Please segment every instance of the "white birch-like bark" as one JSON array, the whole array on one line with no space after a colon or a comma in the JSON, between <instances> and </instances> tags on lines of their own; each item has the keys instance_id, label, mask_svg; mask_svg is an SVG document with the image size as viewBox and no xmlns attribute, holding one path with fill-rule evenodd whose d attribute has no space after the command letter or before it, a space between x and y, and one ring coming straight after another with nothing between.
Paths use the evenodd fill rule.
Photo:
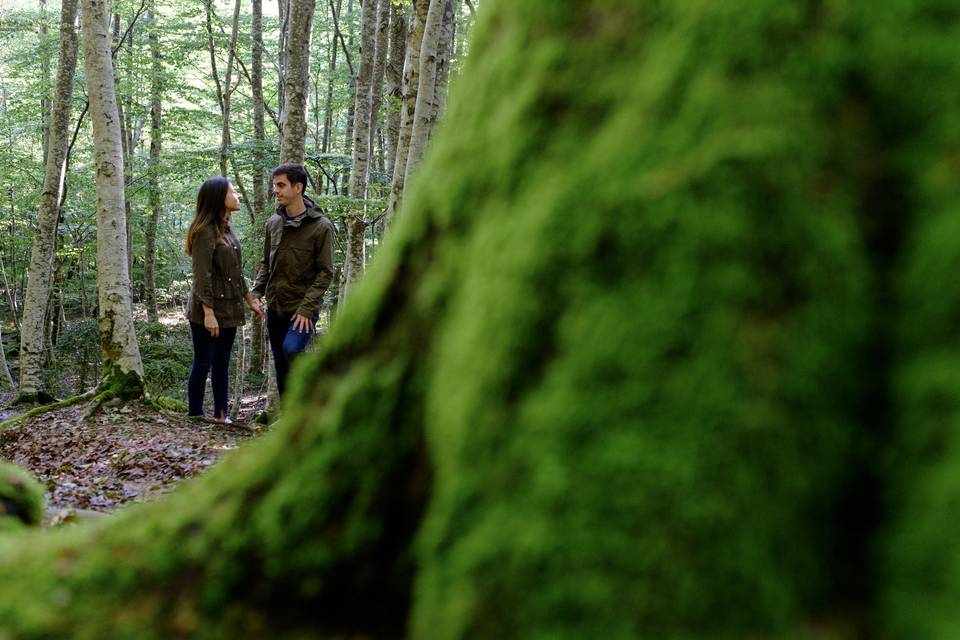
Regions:
<instances>
[{"instance_id":1,"label":"white birch-like bark","mask_svg":"<svg viewBox=\"0 0 960 640\"><path fill-rule=\"evenodd\" d=\"M431 0L426 19L420 53L420 69L416 103L404 178L405 185L409 184L412 176L424 154L433 122L437 67L437 58L441 35L443 19L448 0Z\"/></svg>"},{"instance_id":2,"label":"white birch-like bark","mask_svg":"<svg viewBox=\"0 0 960 640\"><path fill-rule=\"evenodd\" d=\"M127 261L127 245L124 204L123 159L112 65L106 0L81 0L85 72L93 131L96 173L98 295L100 339L104 363L105 383L115 376L134 374L142 385L143 368L132 318L131 289Z\"/></svg>"},{"instance_id":3,"label":"white birch-like bark","mask_svg":"<svg viewBox=\"0 0 960 640\"><path fill-rule=\"evenodd\" d=\"M402 97L403 64L406 48L405 44L407 25L404 9L399 5L391 3L391 29L389 46L390 50L389 59L386 71L386 95L390 101L387 113L386 139L387 157L386 172L392 177L396 159L398 139L400 127L400 107L399 102Z\"/></svg>"},{"instance_id":4,"label":"white birch-like bark","mask_svg":"<svg viewBox=\"0 0 960 640\"><path fill-rule=\"evenodd\" d=\"M64 182L64 172L69 136L69 122L78 50L77 15L77 0L62 0L61 11L59 63L56 88L49 120L49 135L47 147L47 157L36 231L34 236L21 327L19 397L24 400L44 399L46 392L42 374L46 317L52 277L56 235L60 212L60 203Z\"/></svg>"},{"instance_id":5,"label":"white birch-like bark","mask_svg":"<svg viewBox=\"0 0 960 640\"><path fill-rule=\"evenodd\" d=\"M290 163L303 164L305 156L305 141L307 129L307 109L309 86L310 47L315 6L315 0L291 0L289 10L289 34L286 44L286 68L283 127L281 142L281 163Z\"/></svg>"},{"instance_id":6,"label":"white birch-like bark","mask_svg":"<svg viewBox=\"0 0 960 640\"><path fill-rule=\"evenodd\" d=\"M374 162L379 115L382 107L384 76L385 75L390 32L390 22L391 4L390 0L379 0L377 11L376 22L375 48L370 92L371 94L368 151L367 188L368 196L369 190L370 174L374 168Z\"/></svg>"},{"instance_id":7,"label":"white birch-like bark","mask_svg":"<svg viewBox=\"0 0 960 640\"><path fill-rule=\"evenodd\" d=\"M4 350L2 339L2 325L0 325L0 372L2 372L4 381L5 381L9 389L15 389L16 387L10 372L6 359L5 348Z\"/></svg>"},{"instance_id":8,"label":"white birch-like bark","mask_svg":"<svg viewBox=\"0 0 960 640\"><path fill-rule=\"evenodd\" d=\"M262 55L263 51L262 10L262 0L252 0L251 36L252 40L250 80L254 111L253 126L253 135L256 148L253 172L253 208L255 221L257 221L254 247L262 246L262 223L265 219L266 199L265 165L266 161L263 151L265 139L265 120L263 94ZM255 373L263 373L265 340L264 335L264 323L255 314L252 319L251 337L252 349L249 370Z\"/></svg>"},{"instance_id":9,"label":"white birch-like bark","mask_svg":"<svg viewBox=\"0 0 960 640\"><path fill-rule=\"evenodd\" d=\"M419 85L420 61L420 51L429 4L429 0L413 0L403 71L402 96L400 111L400 127L397 140L396 155L385 222L388 226L399 206L405 187L406 167Z\"/></svg>"},{"instance_id":10,"label":"white birch-like bark","mask_svg":"<svg viewBox=\"0 0 960 640\"><path fill-rule=\"evenodd\" d=\"M371 90L376 49L377 11L379 3L390 0L364 0L361 9L361 45L359 65L355 85L353 140L352 163L348 195L355 199L364 199L366 194L370 146Z\"/></svg>"},{"instance_id":11,"label":"white birch-like bark","mask_svg":"<svg viewBox=\"0 0 960 640\"><path fill-rule=\"evenodd\" d=\"M366 223L362 215L353 215L346 219L347 234L344 273L344 282L340 294L340 302L346 301L355 285L362 275L365 267L365 245Z\"/></svg>"},{"instance_id":12,"label":"white birch-like bark","mask_svg":"<svg viewBox=\"0 0 960 640\"><path fill-rule=\"evenodd\" d=\"M144 296L149 322L158 322L155 269L157 256L156 239L162 204L159 183L159 175L161 170L162 116L163 69L156 23L156 18L151 1L151 10L146 14L149 31L148 37L151 59L151 89L149 171L148 176L148 195L150 212L145 233L146 253L144 260Z\"/></svg>"},{"instance_id":13,"label":"white birch-like bark","mask_svg":"<svg viewBox=\"0 0 960 640\"><path fill-rule=\"evenodd\" d=\"M442 117L445 110L450 70L450 65L454 42L455 18L454 10L455 4L454 0L446 0L446 5L443 16L436 65L436 74L431 128L429 134L433 132L434 128Z\"/></svg>"}]
</instances>

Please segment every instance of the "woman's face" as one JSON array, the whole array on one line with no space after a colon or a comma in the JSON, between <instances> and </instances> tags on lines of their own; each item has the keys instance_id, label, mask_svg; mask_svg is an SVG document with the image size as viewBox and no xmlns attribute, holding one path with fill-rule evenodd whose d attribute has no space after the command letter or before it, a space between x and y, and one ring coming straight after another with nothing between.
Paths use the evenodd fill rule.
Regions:
<instances>
[{"instance_id":1,"label":"woman's face","mask_svg":"<svg viewBox=\"0 0 960 640\"><path fill-rule=\"evenodd\" d=\"M225 197L224 206L228 218L231 212L239 210L240 206L240 200L232 183L228 183L228 189Z\"/></svg>"}]
</instances>

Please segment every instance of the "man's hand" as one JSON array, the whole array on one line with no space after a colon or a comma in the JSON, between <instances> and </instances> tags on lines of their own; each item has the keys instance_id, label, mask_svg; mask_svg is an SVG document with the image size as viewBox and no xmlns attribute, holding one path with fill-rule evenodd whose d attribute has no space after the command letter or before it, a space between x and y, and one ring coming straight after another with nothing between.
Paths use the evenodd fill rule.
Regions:
<instances>
[{"instance_id":1,"label":"man's hand","mask_svg":"<svg viewBox=\"0 0 960 640\"><path fill-rule=\"evenodd\" d=\"M263 321L265 317L265 313L262 305L259 299L253 299L249 302L249 306L254 314L259 317L260 320Z\"/></svg>"},{"instance_id":2,"label":"man's hand","mask_svg":"<svg viewBox=\"0 0 960 640\"><path fill-rule=\"evenodd\" d=\"M296 331L300 333L306 332L311 334L314 330L314 326L312 320L305 316L296 313L293 317L292 328Z\"/></svg>"}]
</instances>

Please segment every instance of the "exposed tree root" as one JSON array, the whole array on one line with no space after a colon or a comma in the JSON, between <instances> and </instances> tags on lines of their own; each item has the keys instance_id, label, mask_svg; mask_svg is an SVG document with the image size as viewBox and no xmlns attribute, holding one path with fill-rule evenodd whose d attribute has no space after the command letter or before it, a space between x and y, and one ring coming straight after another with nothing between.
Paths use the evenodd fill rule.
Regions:
<instances>
[{"instance_id":1,"label":"exposed tree root","mask_svg":"<svg viewBox=\"0 0 960 640\"><path fill-rule=\"evenodd\" d=\"M59 401L37 407L17 416L8 419L0 423L0 431L3 431L25 420L44 413L74 405L88 400L97 396L97 388L96 389Z\"/></svg>"}]
</instances>

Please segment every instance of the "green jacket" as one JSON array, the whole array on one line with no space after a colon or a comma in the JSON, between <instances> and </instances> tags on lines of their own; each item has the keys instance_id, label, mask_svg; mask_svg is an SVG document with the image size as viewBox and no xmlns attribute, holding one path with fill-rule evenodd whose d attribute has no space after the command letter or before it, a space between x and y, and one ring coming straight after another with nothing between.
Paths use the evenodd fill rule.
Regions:
<instances>
[{"instance_id":1,"label":"green jacket","mask_svg":"<svg viewBox=\"0 0 960 640\"><path fill-rule=\"evenodd\" d=\"M225 328L236 327L244 324L245 316L243 296L249 291L243 275L240 244L231 225L219 243L216 239L216 230L211 226L207 226L195 237L192 246L193 283L186 310L188 320L202 325L204 321L204 313L201 303L211 307L220 327Z\"/></svg>"},{"instance_id":2,"label":"green jacket","mask_svg":"<svg viewBox=\"0 0 960 640\"><path fill-rule=\"evenodd\" d=\"M319 313L323 301L323 297L333 278L333 248L336 229L309 198L304 198L307 209L304 214L293 221L287 221L282 207L268 219L265 225L263 253L252 292L253 297L265 297L267 304L274 312L282 314L298 314L309 317Z\"/></svg>"}]
</instances>

